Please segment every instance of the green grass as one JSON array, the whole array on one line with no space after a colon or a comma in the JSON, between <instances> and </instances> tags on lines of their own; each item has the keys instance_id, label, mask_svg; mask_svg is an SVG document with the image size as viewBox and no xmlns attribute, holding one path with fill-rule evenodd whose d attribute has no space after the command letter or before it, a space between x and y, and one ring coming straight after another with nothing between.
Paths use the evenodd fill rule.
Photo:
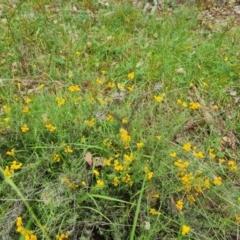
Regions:
<instances>
[{"instance_id":1,"label":"green grass","mask_svg":"<svg viewBox=\"0 0 240 240\"><path fill-rule=\"evenodd\" d=\"M240 136L239 86L240 32L233 21L226 19L226 27L215 22L201 21L198 17L201 12L194 7L180 6L172 10L166 9L162 12L151 15L132 5L131 1L110 1L108 8L93 1L47 1L21 1L11 5L7 0L1 4L0 47L1 53L0 76L1 111L0 122L0 161L1 173L0 236L9 239L24 239L31 234L26 230L32 230L37 239L56 239L56 235L67 234L69 239L237 239L239 235L240 211L239 173L238 169L240 153L238 140ZM17 217L22 217L24 231L16 232ZM181 234L183 225L190 226L190 231L185 235ZM183 149L186 143L191 143L190 152ZM192 110L190 106L198 103L197 110Z\"/></svg>"}]
</instances>

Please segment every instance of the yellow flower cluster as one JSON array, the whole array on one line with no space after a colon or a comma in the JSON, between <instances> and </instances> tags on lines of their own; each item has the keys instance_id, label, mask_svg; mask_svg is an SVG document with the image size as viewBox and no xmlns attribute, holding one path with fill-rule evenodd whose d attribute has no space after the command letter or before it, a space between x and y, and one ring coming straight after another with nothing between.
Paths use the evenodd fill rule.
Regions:
<instances>
[{"instance_id":1,"label":"yellow flower cluster","mask_svg":"<svg viewBox=\"0 0 240 240\"><path fill-rule=\"evenodd\" d=\"M61 233L63 234L57 235L56 234L56 239L59 240L61 240L68 239L69 235L67 234Z\"/></svg>"},{"instance_id":2,"label":"yellow flower cluster","mask_svg":"<svg viewBox=\"0 0 240 240\"><path fill-rule=\"evenodd\" d=\"M191 150L191 143L187 142L189 143L184 144L183 149L184 150L188 152L192 151Z\"/></svg>"},{"instance_id":3,"label":"yellow flower cluster","mask_svg":"<svg viewBox=\"0 0 240 240\"><path fill-rule=\"evenodd\" d=\"M149 170L148 167L144 167L144 169L143 170L146 175L146 176L148 180L152 179L154 172Z\"/></svg>"},{"instance_id":4,"label":"yellow flower cluster","mask_svg":"<svg viewBox=\"0 0 240 240\"><path fill-rule=\"evenodd\" d=\"M52 154L54 155L52 156L55 162L60 162L61 158L60 160L60 155L55 153L56 154Z\"/></svg>"},{"instance_id":5,"label":"yellow flower cluster","mask_svg":"<svg viewBox=\"0 0 240 240\"><path fill-rule=\"evenodd\" d=\"M96 81L99 85L103 85L105 81L105 78L97 78Z\"/></svg>"},{"instance_id":6,"label":"yellow flower cluster","mask_svg":"<svg viewBox=\"0 0 240 240\"><path fill-rule=\"evenodd\" d=\"M159 103L160 103L164 100L165 94L166 93L162 93L160 96L156 96L155 94L154 98L156 102L157 101Z\"/></svg>"},{"instance_id":7,"label":"yellow flower cluster","mask_svg":"<svg viewBox=\"0 0 240 240\"><path fill-rule=\"evenodd\" d=\"M216 154L212 153L214 152L214 149L212 148L210 149L209 150L209 157L213 159L216 157Z\"/></svg>"},{"instance_id":8,"label":"yellow flower cluster","mask_svg":"<svg viewBox=\"0 0 240 240\"><path fill-rule=\"evenodd\" d=\"M190 102L190 109L195 110L197 110L201 108L201 105L199 103L195 102Z\"/></svg>"},{"instance_id":9,"label":"yellow flower cluster","mask_svg":"<svg viewBox=\"0 0 240 240\"><path fill-rule=\"evenodd\" d=\"M4 111L5 114L8 114L11 110L11 108L7 105L3 105L3 107L2 107Z\"/></svg>"},{"instance_id":10,"label":"yellow flower cluster","mask_svg":"<svg viewBox=\"0 0 240 240\"><path fill-rule=\"evenodd\" d=\"M193 155L197 158L201 158L200 159L204 158L204 156L202 152L201 151L197 152L194 151Z\"/></svg>"},{"instance_id":11,"label":"yellow flower cluster","mask_svg":"<svg viewBox=\"0 0 240 240\"><path fill-rule=\"evenodd\" d=\"M21 169L22 165L22 163L17 163L17 161L13 161L10 167L8 166L5 167L4 173L7 177L11 178L13 175L15 170L17 170Z\"/></svg>"},{"instance_id":12,"label":"yellow flower cluster","mask_svg":"<svg viewBox=\"0 0 240 240\"><path fill-rule=\"evenodd\" d=\"M113 183L112 183L115 187L118 186L119 182L119 178L118 177L114 177Z\"/></svg>"},{"instance_id":13,"label":"yellow flower cluster","mask_svg":"<svg viewBox=\"0 0 240 240\"><path fill-rule=\"evenodd\" d=\"M65 104L66 102L66 100L62 98L56 97L56 100L58 104L58 106L61 106Z\"/></svg>"},{"instance_id":14,"label":"yellow flower cluster","mask_svg":"<svg viewBox=\"0 0 240 240\"><path fill-rule=\"evenodd\" d=\"M201 108L201 105L197 102L190 102L189 105L189 108L192 110L197 110ZM177 102L178 104L185 108L187 108L188 107L188 103L184 101L183 101L180 99L178 99Z\"/></svg>"},{"instance_id":15,"label":"yellow flower cluster","mask_svg":"<svg viewBox=\"0 0 240 240\"><path fill-rule=\"evenodd\" d=\"M72 153L73 151L70 146L66 146L65 150L63 151L66 153Z\"/></svg>"},{"instance_id":16,"label":"yellow flower cluster","mask_svg":"<svg viewBox=\"0 0 240 240\"><path fill-rule=\"evenodd\" d=\"M222 178L220 177L215 177L213 180L214 185L218 186L222 184Z\"/></svg>"},{"instance_id":17,"label":"yellow flower cluster","mask_svg":"<svg viewBox=\"0 0 240 240\"><path fill-rule=\"evenodd\" d=\"M131 187L133 184L133 180L132 182L130 174L126 174L122 179L122 181L130 185Z\"/></svg>"},{"instance_id":18,"label":"yellow flower cluster","mask_svg":"<svg viewBox=\"0 0 240 240\"><path fill-rule=\"evenodd\" d=\"M120 172L124 170L124 167L121 163L120 165L118 160L115 160L114 163L114 168L116 171L120 171Z\"/></svg>"},{"instance_id":19,"label":"yellow flower cluster","mask_svg":"<svg viewBox=\"0 0 240 240\"><path fill-rule=\"evenodd\" d=\"M22 111L24 113L29 113L29 111L30 111L28 106L25 106Z\"/></svg>"},{"instance_id":20,"label":"yellow flower cluster","mask_svg":"<svg viewBox=\"0 0 240 240\"><path fill-rule=\"evenodd\" d=\"M233 171L237 171L238 167L237 169L236 163L232 160L229 160L228 163L229 168Z\"/></svg>"},{"instance_id":21,"label":"yellow flower cluster","mask_svg":"<svg viewBox=\"0 0 240 240\"><path fill-rule=\"evenodd\" d=\"M6 155L13 156L14 156L15 152L15 149L11 149L11 150L6 152Z\"/></svg>"},{"instance_id":22,"label":"yellow flower cluster","mask_svg":"<svg viewBox=\"0 0 240 240\"><path fill-rule=\"evenodd\" d=\"M183 207L183 201L182 200L178 200L175 205L178 210L181 211L182 211Z\"/></svg>"},{"instance_id":23,"label":"yellow flower cluster","mask_svg":"<svg viewBox=\"0 0 240 240\"><path fill-rule=\"evenodd\" d=\"M183 225L181 230L181 234L184 236L188 234L189 233L191 228L189 226L185 225Z\"/></svg>"},{"instance_id":24,"label":"yellow flower cluster","mask_svg":"<svg viewBox=\"0 0 240 240\"><path fill-rule=\"evenodd\" d=\"M62 179L62 182L65 182L68 186L70 188L75 190L75 189L79 188L79 185L74 183L69 180L69 178L65 177Z\"/></svg>"},{"instance_id":25,"label":"yellow flower cluster","mask_svg":"<svg viewBox=\"0 0 240 240\"><path fill-rule=\"evenodd\" d=\"M157 209L152 208L149 210L149 214L154 215L160 215L161 213L162 212L155 210Z\"/></svg>"},{"instance_id":26,"label":"yellow flower cluster","mask_svg":"<svg viewBox=\"0 0 240 240\"><path fill-rule=\"evenodd\" d=\"M104 186L104 181L99 179L97 181L97 186L100 187Z\"/></svg>"},{"instance_id":27,"label":"yellow flower cluster","mask_svg":"<svg viewBox=\"0 0 240 240\"><path fill-rule=\"evenodd\" d=\"M50 132L54 132L57 128L57 127L51 124L46 124L45 126Z\"/></svg>"},{"instance_id":28,"label":"yellow flower cluster","mask_svg":"<svg viewBox=\"0 0 240 240\"><path fill-rule=\"evenodd\" d=\"M122 128L120 130L121 139L127 149L129 146L129 142L130 144L131 137L128 133L128 131Z\"/></svg>"},{"instance_id":29,"label":"yellow flower cluster","mask_svg":"<svg viewBox=\"0 0 240 240\"><path fill-rule=\"evenodd\" d=\"M31 230L28 230L23 227L23 224L22 217L17 217L16 224L17 228L16 231L20 233L22 235L23 235L25 240L37 240L36 234L35 236Z\"/></svg>"},{"instance_id":30,"label":"yellow flower cluster","mask_svg":"<svg viewBox=\"0 0 240 240\"><path fill-rule=\"evenodd\" d=\"M21 128L21 131L24 133L29 131L30 130L28 126L26 125L28 124L24 124Z\"/></svg>"},{"instance_id":31,"label":"yellow flower cluster","mask_svg":"<svg viewBox=\"0 0 240 240\"><path fill-rule=\"evenodd\" d=\"M84 123L90 127L93 127L95 123L95 119L93 118L89 120L85 120Z\"/></svg>"},{"instance_id":32,"label":"yellow flower cluster","mask_svg":"<svg viewBox=\"0 0 240 240\"><path fill-rule=\"evenodd\" d=\"M68 88L70 92L76 92L80 91L80 87L77 85L73 85Z\"/></svg>"},{"instance_id":33,"label":"yellow flower cluster","mask_svg":"<svg viewBox=\"0 0 240 240\"><path fill-rule=\"evenodd\" d=\"M184 170L185 169L189 166L189 162L187 161L184 162L180 159L176 161L175 160L174 165Z\"/></svg>"},{"instance_id":34,"label":"yellow flower cluster","mask_svg":"<svg viewBox=\"0 0 240 240\"><path fill-rule=\"evenodd\" d=\"M112 162L113 158L112 157L108 159L104 159L104 161L103 161L105 166L110 166Z\"/></svg>"},{"instance_id":35,"label":"yellow flower cluster","mask_svg":"<svg viewBox=\"0 0 240 240\"><path fill-rule=\"evenodd\" d=\"M143 142L140 142L136 143L136 145L138 149L143 147L144 145L144 143Z\"/></svg>"},{"instance_id":36,"label":"yellow flower cluster","mask_svg":"<svg viewBox=\"0 0 240 240\"><path fill-rule=\"evenodd\" d=\"M135 73L134 72L130 72L129 74L128 72L128 78L132 80L134 79L135 75Z\"/></svg>"},{"instance_id":37,"label":"yellow flower cluster","mask_svg":"<svg viewBox=\"0 0 240 240\"><path fill-rule=\"evenodd\" d=\"M113 122L114 121L114 117L110 114L108 114L107 119L108 121Z\"/></svg>"}]
</instances>

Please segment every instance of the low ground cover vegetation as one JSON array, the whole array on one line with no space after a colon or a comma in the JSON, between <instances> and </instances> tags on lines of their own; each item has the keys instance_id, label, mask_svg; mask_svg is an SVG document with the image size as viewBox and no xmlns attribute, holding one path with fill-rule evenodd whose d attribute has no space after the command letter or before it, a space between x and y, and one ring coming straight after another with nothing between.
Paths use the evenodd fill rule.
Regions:
<instances>
[{"instance_id":1,"label":"low ground cover vegetation","mask_svg":"<svg viewBox=\"0 0 240 240\"><path fill-rule=\"evenodd\" d=\"M240 33L235 15L220 14L223 10L201 11L195 6L180 5L176 9L167 7L150 14L129 1L3 1L0 6L1 19L0 34L1 63L0 67L1 83L0 148L1 185L0 190L0 233L1 239L155 239L237 239L239 235L240 213L239 143L240 129L240 64Z\"/></svg>"}]
</instances>

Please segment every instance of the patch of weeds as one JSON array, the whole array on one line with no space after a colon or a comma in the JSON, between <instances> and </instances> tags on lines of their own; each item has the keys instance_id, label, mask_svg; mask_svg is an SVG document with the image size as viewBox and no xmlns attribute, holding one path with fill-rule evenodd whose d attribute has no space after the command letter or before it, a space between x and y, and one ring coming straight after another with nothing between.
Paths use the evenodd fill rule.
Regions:
<instances>
[{"instance_id":1,"label":"patch of weeds","mask_svg":"<svg viewBox=\"0 0 240 240\"><path fill-rule=\"evenodd\" d=\"M13 239L20 236L32 239L158 239L169 238L186 239L232 239L237 236L240 218L239 211L238 175L239 141L239 67L239 51L236 43L232 44L231 39L239 42L239 31L229 23L229 28L206 29L196 8L184 6L152 15L145 14L129 2L110 2L106 5L93 1L71 2L60 1L30 2L24 1L14 5L5 1L1 6L3 23L0 28L3 33L0 40L2 63L0 67L1 79L0 151L0 165L2 169L0 235Z\"/></svg>"}]
</instances>

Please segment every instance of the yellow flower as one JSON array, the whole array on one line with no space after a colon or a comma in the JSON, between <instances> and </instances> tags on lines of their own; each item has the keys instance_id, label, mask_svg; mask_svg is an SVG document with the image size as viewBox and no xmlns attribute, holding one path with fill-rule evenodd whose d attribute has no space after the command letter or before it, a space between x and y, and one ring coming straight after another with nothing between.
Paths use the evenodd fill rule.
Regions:
<instances>
[{"instance_id":1,"label":"yellow flower","mask_svg":"<svg viewBox=\"0 0 240 240\"><path fill-rule=\"evenodd\" d=\"M128 131L122 128L120 130L121 139L123 143L124 143L127 148L131 139L131 137L128 133Z\"/></svg>"},{"instance_id":2,"label":"yellow flower","mask_svg":"<svg viewBox=\"0 0 240 240\"><path fill-rule=\"evenodd\" d=\"M123 182L128 183L131 181L131 176L128 174L126 174L122 179Z\"/></svg>"},{"instance_id":3,"label":"yellow flower","mask_svg":"<svg viewBox=\"0 0 240 240\"><path fill-rule=\"evenodd\" d=\"M86 182L84 181L81 182L82 186L86 186Z\"/></svg>"},{"instance_id":4,"label":"yellow flower","mask_svg":"<svg viewBox=\"0 0 240 240\"><path fill-rule=\"evenodd\" d=\"M51 132L55 131L57 128L58 127L53 126L55 125L50 124L46 124L45 127Z\"/></svg>"},{"instance_id":5,"label":"yellow flower","mask_svg":"<svg viewBox=\"0 0 240 240\"><path fill-rule=\"evenodd\" d=\"M126 119L122 119L122 123L125 124L129 123L128 122L128 120Z\"/></svg>"},{"instance_id":6,"label":"yellow flower","mask_svg":"<svg viewBox=\"0 0 240 240\"><path fill-rule=\"evenodd\" d=\"M75 53L78 57L81 53L79 51L76 51Z\"/></svg>"},{"instance_id":7,"label":"yellow flower","mask_svg":"<svg viewBox=\"0 0 240 240\"><path fill-rule=\"evenodd\" d=\"M130 86L129 85L128 89L131 93L134 89L134 85Z\"/></svg>"},{"instance_id":8,"label":"yellow flower","mask_svg":"<svg viewBox=\"0 0 240 240\"><path fill-rule=\"evenodd\" d=\"M11 108L6 105L3 105L4 114L5 112L6 114L10 112L11 110Z\"/></svg>"},{"instance_id":9,"label":"yellow flower","mask_svg":"<svg viewBox=\"0 0 240 240\"><path fill-rule=\"evenodd\" d=\"M65 150L63 150L67 153L72 153L73 151L70 146L67 146Z\"/></svg>"},{"instance_id":10,"label":"yellow flower","mask_svg":"<svg viewBox=\"0 0 240 240\"><path fill-rule=\"evenodd\" d=\"M225 58L224 58L225 63L226 62L230 59L226 56Z\"/></svg>"},{"instance_id":11,"label":"yellow flower","mask_svg":"<svg viewBox=\"0 0 240 240\"><path fill-rule=\"evenodd\" d=\"M22 111L24 113L29 113L29 111L30 111L28 106L25 106Z\"/></svg>"},{"instance_id":12,"label":"yellow flower","mask_svg":"<svg viewBox=\"0 0 240 240\"><path fill-rule=\"evenodd\" d=\"M63 233L59 235L56 235L56 239L59 240L69 239L67 238L69 237L68 234L65 234Z\"/></svg>"},{"instance_id":13,"label":"yellow flower","mask_svg":"<svg viewBox=\"0 0 240 240\"><path fill-rule=\"evenodd\" d=\"M183 225L182 228L181 233L183 236L187 235L190 231L190 227L186 225Z\"/></svg>"},{"instance_id":14,"label":"yellow flower","mask_svg":"<svg viewBox=\"0 0 240 240\"><path fill-rule=\"evenodd\" d=\"M108 83L108 87L112 89L113 88L115 87L115 83L109 82Z\"/></svg>"},{"instance_id":15,"label":"yellow flower","mask_svg":"<svg viewBox=\"0 0 240 240\"><path fill-rule=\"evenodd\" d=\"M100 175L99 171L95 169L93 172L95 175L95 176L99 176Z\"/></svg>"},{"instance_id":16,"label":"yellow flower","mask_svg":"<svg viewBox=\"0 0 240 240\"><path fill-rule=\"evenodd\" d=\"M174 162L174 164L175 166L180 168L183 169L187 168L189 164L189 162L187 161L184 162L180 159Z\"/></svg>"},{"instance_id":17,"label":"yellow flower","mask_svg":"<svg viewBox=\"0 0 240 240\"><path fill-rule=\"evenodd\" d=\"M70 92L76 92L80 91L80 89L78 85L73 85L68 88Z\"/></svg>"},{"instance_id":18,"label":"yellow flower","mask_svg":"<svg viewBox=\"0 0 240 240\"><path fill-rule=\"evenodd\" d=\"M161 103L163 101L163 97L161 96L154 96L154 99L159 103Z\"/></svg>"},{"instance_id":19,"label":"yellow flower","mask_svg":"<svg viewBox=\"0 0 240 240\"><path fill-rule=\"evenodd\" d=\"M160 194L158 193L154 193L153 196L155 198L160 198Z\"/></svg>"},{"instance_id":20,"label":"yellow flower","mask_svg":"<svg viewBox=\"0 0 240 240\"><path fill-rule=\"evenodd\" d=\"M156 139L160 141L162 137L159 135L155 137L158 138Z\"/></svg>"},{"instance_id":21,"label":"yellow flower","mask_svg":"<svg viewBox=\"0 0 240 240\"><path fill-rule=\"evenodd\" d=\"M195 202L196 202L196 201L195 197L191 194L189 195L186 196L186 197L189 203L192 204Z\"/></svg>"},{"instance_id":22,"label":"yellow flower","mask_svg":"<svg viewBox=\"0 0 240 240\"><path fill-rule=\"evenodd\" d=\"M112 183L115 187L118 186L119 182L119 181L118 177L114 177L113 183Z\"/></svg>"},{"instance_id":23,"label":"yellow flower","mask_svg":"<svg viewBox=\"0 0 240 240\"><path fill-rule=\"evenodd\" d=\"M124 168L123 165L119 164L117 159L116 161L115 159L114 164L114 169L117 171L123 171Z\"/></svg>"},{"instance_id":24,"label":"yellow flower","mask_svg":"<svg viewBox=\"0 0 240 240\"><path fill-rule=\"evenodd\" d=\"M195 102L190 102L190 109L195 110L197 110L202 107L201 106L199 103Z\"/></svg>"},{"instance_id":25,"label":"yellow flower","mask_svg":"<svg viewBox=\"0 0 240 240\"><path fill-rule=\"evenodd\" d=\"M182 104L182 100L180 99L178 99L177 102L177 104Z\"/></svg>"},{"instance_id":26,"label":"yellow flower","mask_svg":"<svg viewBox=\"0 0 240 240\"><path fill-rule=\"evenodd\" d=\"M218 186L222 184L222 178L220 177L215 177L213 181L214 185Z\"/></svg>"},{"instance_id":27,"label":"yellow flower","mask_svg":"<svg viewBox=\"0 0 240 240\"><path fill-rule=\"evenodd\" d=\"M9 166L6 166L4 170L4 174L8 177L11 178L13 174L13 170L10 169Z\"/></svg>"},{"instance_id":28,"label":"yellow flower","mask_svg":"<svg viewBox=\"0 0 240 240\"><path fill-rule=\"evenodd\" d=\"M9 122L10 120L10 118L8 117L6 118L4 118L5 123L6 122Z\"/></svg>"},{"instance_id":29,"label":"yellow flower","mask_svg":"<svg viewBox=\"0 0 240 240\"><path fill-rule=\"evenodd\" d=\"M221 163L225 162L225 159L221 158L218 159L219 163Z\"/></svg>"},{"instance_id":30,"label":"yellow flower","mask_svg":"<svg viewBox=\"0 0 240 240\"><path fill-rule=\"evenodd\" d=\"M202 158L200 159L204 158L204 156L202 152L200 151L198 152L194 152L193 155L197 158Z\"/></svg>"},{"instance_id":31,"label":"yellow flower","mask_svg":"<svg viewBox=\"0 0 240 240\"><path fill-rule=\"evenodd\" d=\"M124 91L125 91L125 88L123 84L118 83L117 86L119 90Z\"/></svg>"},{"instance_id":32,"label":"yellow flower","mask_svg":"<svg viewBox=\"0 0 240 240\"><path fill-rule=\"evenodd\" d=\"M84 123L90 127L93 127L95 123L95 119L93 118L90 120L85 120Z\"/></svg>"},{"instance_id":33,"label":"yellow flower","mask_svg":"<svg viewBox=\"0 0 240 240\"><path fill-rule=\"evenodd\" d=\"M22 217L17 217L16 226L18 227L22 225L23 224L22 219Z\"/></svg>"},{"instance_id":34,"label":"yellow flower","mask_svg":"<svg viewBox=\"0 0 240 240\"><path fill-rule=\"evenodd\" d=\"M190 152L191 148L191 143L187 142L189 143L184 144L183 149L188 152Z\"/></svg>"},{"instance_id":35,"label":"yellow flower","mask_svg":"<svg viewBox=\"0 0 240 240\"><path fill-rule=\"evenodd\" d=\"M39 87L39 89L43 89L45 85L44 84L40 84Z\"/></svg>"},{"instance_id":36,"label":"yellow flower","mask_svg":"<svg viewBox=\"0 0 240 240\"><path fill-rule=\"evenodd\" d=\"M108 114L107 119L108 121L113 122L114 121L114 117L110 114Z\"/></svg>"},{"instance_id":37,"label":"yellow flower","mask_svg":"<svg viewBox=\"0 0 240 240\"><path fill-rule=\"evenodd\" d=\"M170 156L174 158L177 156L176 152L172 152L171 154L170 152Z\"/></svg>"},{"instance_id":38,"label":"yellow flower","mask_svg":"<svg viewBox=\"0 0 240 240\"><path fill-rule=\"evenodd\" d=\"M209 177L208 179L207 177L204 181L204 186L208 189L210 189L211 185Z\"/></svg>"},{"instance_id":39,"label":"yellow flower","mask_svg":"<svg viewBox=\"0 0 240 240\"><path fill-rule=\"evenodd\" d=\"M185 108L189 106L188 105L186 102L182 102L182 106Z\"/></svg>"},{"instance_id":40,"label":"yellow flower","mask_svg":"<svg viewBox=\"0 0 240 240\"><path fill-rule=\"evenodd\" d=\"M214 110L217 110L218 108L218 104L217 106L216 104L212 106Z\"/></svg>"},{"instance_id":41,"label":"yellow flower","mask_svg":"<svg viewBox=\"0 0 240 240\"><path fill-rule=\"evenodd\" d=\"M99 187L101 187L105 184L104 183L103 181L98 179L97 182L97 186Z\"/></svg>"},{"instance_id":42,"label":"yellow flower","mask_svg":"<svg viewBox=\"0 0 240 240\"><path fill-rule=\"evenodd\" d=\"M14 171L14 170L18 170L21 169L22 165L22 163L19 163L18 165L17 161L13 161L11 167L10 165L10 169Z\"/></svg>"},{"instance_id":43,"label":"yellow flower","mask_svg":"<svg viewBox=\"0 0 240 240\"><path fill-rule=\"evenodd\" d=\"M60 155L55 153L56 154L52 154L54 155L52 156L54 160L54 161L59 162L60 162L61 158L60 160Z\"/></svg>"},{"instance_id":44,"label":"yellow flower","mask_svg":"<svg viewBox=\"0 0 240 240\"><path fill-rule=\"evenodd\" d=\"M210 148L212 149L209 149L209 154L210 158L215 158L216 156L217 155L213 153L214 149Z\"/></svg>"},{"instance_id":45,"label":"yellow flower","mask_svg":"<svg viewBox=\"0 0 240 240\"><path fill-rule=\"evenodd\" d=\"M11 150L6 152L6 154L10 156L14 156L15 152L15 149L11 149Z\"/></svg>"},{"instance_id":46,"label":"yellow flower","mask_svg":"<svg viewBox=\"0 0 240 240\"><path fill-rule=\"evenodd\" d=\"M143 142L139 142L137 143L136 144L137 148L141 148L145 145L144 144Z\"/></svg>"},{"instance_id":47,"label":"yellow flower","mask_svg":"<svg viewBox=\"0 0 240 240\"><path fill-rule=\"evenodd\" d=\"M235 162L233 160L229 160L228 163L229 168L233 171L237 171L237 167Z\"/></svg>"},{"instance_id":48,"label":"yellow flower","mask_svg":"<svg viewBox=\"0 0 240 240\"><path fill-rule=\"evenodd\" d=\"M148 172L147 175L147 179L150 180L153 176L154 173L151 171L152 172Z\"/></svg>"},{"instance_id":49,"label":"yellow flower","mask_svg":"<svg viewBox=\"0 0 240 240\"><path fill-rule=\"evenodd\" d=\"M181 211L182 211L183 207L183 201L182 200L178 200L175 205L178 210Z\"/></svg>"},{"instance_id":50,"label":"yellow flower","mask_svg":"<svg viewBox=\"0 0 240 240\"><path fill-rule=\"evenodd\" d=\"M135 75L134 72L130 72L132 73L128 73L128 78L132 80L133 80Z\"/></svg>"},{"instance_id":51,"label":"yellow flower","mask_svg":"<svg viewBox=\"0 0 240 240\"><path fill-rule=\"evenodd\" d=\"M32 102L32 100L28 97L25 101L27 104Z\"/></svg>"},{"instance_id":52,"label":"yellow flower","mask_svg":"<svg viewBox=\"0 0 240 240\"><path fill-rule=\"evenodd\" d=\"M99 85L103 85L104 81L103 79L97 78L96 81Z\"/></svg>"},{"instance_id":53,"label":"yellow flower","mask_svg":"<svg viewBox=\"0 0 240 240\"><path fill-rule=\"evenodd\" d=\"M66 102L66 100L62 98L56 97L56 100L58 104L58 106L61 106L65 104Z\"/></svg>"},{"instance_id":54,"label":"yellow flower","mask_svg":"<svg viewBox=\"0 0 240 240\"><path fill-rule=\"evenodd\" d=\"M30 130L28 126L25 124L21 127L21 131L24 133Z\"/></svg>"},{"instance_id":55,"label":"yellow flower","mask_svg":"<svg viewBox=\"0 0 240 240\"><path fill-rule=\"evenodd\" d=\"M153 215L160 215L162 213L158 211L157 211L153 208L152 207L149 211L150 214Z\"/></svg>"},{"instance_id":56,"label":"yellow flower","mask_svg":"<svg viewBox=\"0 0 240 240\"><path fill-rule=\"evenodd\" d=\"M126 154L124 154L124 160L129 163L131 163L133 159L133 153L132 153L128 155Z\"/></svg>"}]
</instances>

